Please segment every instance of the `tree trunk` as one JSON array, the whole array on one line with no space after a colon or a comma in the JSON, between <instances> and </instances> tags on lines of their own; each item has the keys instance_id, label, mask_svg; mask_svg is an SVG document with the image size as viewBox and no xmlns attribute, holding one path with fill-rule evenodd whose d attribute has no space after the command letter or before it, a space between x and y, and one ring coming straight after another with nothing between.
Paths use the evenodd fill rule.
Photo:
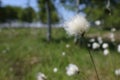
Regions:
<instances>
[{"instance_id":1,"label":"tree trunk","mask_svg":"<svg viewBox=\"0 0 120 80\"><path fill-rule=\"evenodd\" d=\"M47 36L47 40L48 42L51 41L51 13L49 5L49 0L46 0L46 6L47 18L48 27Z\"/></svg>"},{"instance_id":2,"label":"tree trunk","mask_svg":"<svg viewBox=\"0 0 120 80\"><path fill-rule=\"evenodd\" d=\"M79 13L79 2L81 1L77 0L76 1L76 13Z\"/></svg>"},{"instance_id":3,"label":"tree trunk","mask_svg":"<svg viewBox=\"0 0 120 80\"><path fill-rule=\"evenodd\" d=\"M2 1L0 0L0 7L2 7Z\"/></svg>"},{"instance_id":4,"label":"tree trunk","mask_svg":"<svg viewBox=\"0 0 120 80\"><path fill-rule=\"evenodd\" d=\"M28 19L26 19L28 23L27 26L30 26L30 18L29 18L31 13L29 13L30 11L28 9L27 14L29 16L25 17ZM30 8L30 0L27 0L27 8Z\"/></svg>"},{"instance_id":5,"label":"tree trunk","mask_svg":"<svg viewBox=\"0 0 120 80\"><path fill-rule=\"evenodd\" d=\"M79 0L76 0L76 14L80 13L79 12ZM75 44L79 44L79 36L77 34L74 39Z\"/></svg>"}]
</instances>

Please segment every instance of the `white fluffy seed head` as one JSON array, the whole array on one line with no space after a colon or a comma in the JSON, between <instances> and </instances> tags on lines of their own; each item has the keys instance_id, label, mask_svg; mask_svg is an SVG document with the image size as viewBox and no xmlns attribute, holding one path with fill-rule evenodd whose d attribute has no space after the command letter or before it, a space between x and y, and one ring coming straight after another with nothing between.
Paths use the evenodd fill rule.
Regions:
<instances>
[{"instance_id":1,"label":"white fluffy seed head","mask_svg":"<svg viewBox=\"0 0 120 80\"><path fill-rule=\"evenodd\" d=\"M93 50L100 48L100 44L96 42L95 41L92 45L92 49L95 49Z\"/></svg>"},{"instance_id":2,"label":"white fluffy seed head","mask_svg":"<svg viewBox=\"0 0 120 80\"><path fill-rule=\"evenodd\" d=\"M120 54L120 43L117 48L117 50Z\"/></svg>"},{"instance_id":3,"label":"white fluffy seed head","mask_svg":"<svg viewBox=\"0 0 120 80\"><path fill-rule=\"evenodd\" d=\"M69 64L66 68L66 74L69 76L75 75L75 74L79 73L79 68L74 64Z\"/></svg>"},{"instance_id":4,"label":"white fluffy seed head","mask_svg":"<svg viewBox=\"0 0 120 80\"><path fill-rule=\"evenodd\" d=\"M118 76L120 76L120 69L116 69L115 71L115 75Z\"/></svg>"},{"instance_id":5,"label":"white fluffy seed head","mask_svg":"<svg viewBox=\"0 0 120 80\"><path fill-rule=\"evenodd\" d=\"M103 43L102 48L105 49L109 47L108 43Z\"/></svg>"},{"instance_id":6,"label":"white fluffy seed head","mask_svg":"<svg viewBox=\"0 0 120 80\"><path fill-rule=\"evenodd\" d=\"M89 23L86 19L86 18L80 15L77 15L75 16L69 21L65 23L65 29L69 35L73 36L74 35L80 35L85 32L89 29Z\"/></svg>"},{"instance_id":7,"label":"white fluffy seed head","mask_svg":"<svg viewBox=\"0 0 120 80\"><path fill-rule=\"evenodd\" d=\"M99 44L102 44L103 42L102 37L99 36L97 39Z\"/></svg>"},{"instance_id":8,"label":"white fluffy seed head","mask_svg":"<svg viewBox=\"0 0 120 80\"><path fill-rule=\"evenodd\" d=\"M37 80L46 80L47 78L43 73L39 72L37 75Z\"/></svg>"},{"instance_id":9,"label":"white fluffy seed head","mask_svg":"<svg viewBox=\"0 0 120 80\"><path fill-rule=\"evenodd\" d=\"M53 71L55 74L58 70L59 69L55 67L53 70Z\"/></svg>"},{"instance_id":10,"label":"white fluffy seed head","mask_svg":"<svg viewBox=\"0 0 120 80\"><path fill-rule=\"evenodd\" d=\"M100 20L96 20L95 23L95 25L99 26L101 23L101 21Z\"/></svg>"},{"instance_id":11,"label":"white fluffy seed head","mask_svg":"<svg viewBox=\"0 0 120 80\"><path fill-rule=\"evenodd\" d=\"M65 56L66 54L66 52L62 52L62 56Z\"/></svg>"},{"instance_id":12,"label":"white fluffy seed head","mask_svg":"<svg viewBox=\"0 0 120 80\"><path fill-rule=\"evenodd\" d=\"M108 49L104 49L103 53L105 56L109 54L109 50Z\"/></svg>"},{"instance_id":13,"label":"white fluffy seed head","mask_svg":"<svg viewBox=\"0 0 120 80\"><path fill-rule=\"evenodd\" d=\"M113 28L112 27L111 32L115 32L116 30L117 29Z\"/></svg>"},{"instance_id":14,"label":"white fluffy seed head","mask_svg":"<svg viewBox=\"0 0 120 80\"><path fill-rule=\"evenodd\" d=\"M68 44L66 44L66 48L69 48L71 46Z\"/></svg>"},{"instance_id":15,"label":"white fluffy seed head","mask_svg":"<svg viewBox=\"0 0 120 80\"><path fill-rule=\"evenodd\" d=\"M112 42L115 42L115 37L114 33L110 33L110 36L109 36Z\"/></svg>"},{"instance_id":16,"label":"white fluffy seed head","mask_svg":"<svg viewBox=\"0 0 120 80\"><path fill-rule=\"evenodd\" d=\"M91 42L95 42L95 40L96 39L92 38L88 41Z\"/></svg>"}]
</instances>

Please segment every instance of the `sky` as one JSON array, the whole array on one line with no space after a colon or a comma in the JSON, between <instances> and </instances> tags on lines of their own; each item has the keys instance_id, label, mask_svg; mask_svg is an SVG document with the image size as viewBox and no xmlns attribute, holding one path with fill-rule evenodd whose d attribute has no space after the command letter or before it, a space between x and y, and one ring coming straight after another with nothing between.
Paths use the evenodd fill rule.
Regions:
<instances>
[{"instance_id":1,"label":"sky","mask_svg":"<svg viewBox=\"0 0 120 80\"><path fill-rule=\"evenodd\" d=\"M75 13L75 12L67 10L60 4L59 5L59 0L56 0L55 5L56 9L57 7L57 12L58 12L60 17L64 20L68 20L69 19L76 14ZM9 5L14 6L18 6L24 8L28 7L27 6L28 0L2 0L2 5L4 6ZM40 10L38 9L37 0L30 0L30 5L33 9L34 7L35 12L36 11ZM83 15L84 15L84 13L80 13ZM81 6L82 9L84 6Z\"/></svg>"},{"instance_id":2,"label":"sky","mask_svg":"<svg viewBox=\"0 0 120 80\"><path fill-rule=\"evenodd\" d=\"M58 0L55 2L55 6L57 10L57 11L62 19L64 20L62 21L66 21L70 19L77 14L75 11L71 11L67 9L66 9L62 6L63 5L59 3L59 0ZM80 7L79 5L79 9L81 9L85 8L85 5L81 5ZM87 16L82 12L78 13L83 16Z\"/></svg>"},{"instance_id":3,"label":"sky","mask_svg":"<svg viewBox=\"0 0 120 80\"><path fill-rule=\"evenodd\" d=\"M2 5L4 6L8 5L15 6L19 6L24 8L27 7L27 1L29 0L2 0ZM38 11L37 0L30 0L30 6L32 7L37 11Z\"/></svg>"}]
</instances>

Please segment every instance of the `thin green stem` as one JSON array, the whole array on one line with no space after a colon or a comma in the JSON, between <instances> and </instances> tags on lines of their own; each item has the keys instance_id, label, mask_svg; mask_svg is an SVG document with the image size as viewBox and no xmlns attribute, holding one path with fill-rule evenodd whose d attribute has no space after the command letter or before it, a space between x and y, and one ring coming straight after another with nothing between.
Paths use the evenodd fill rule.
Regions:
<instances>
[{"instance_id":1,"label":"thin green stem","mask_svg":"<svg viewBox=\"0 0 120 80\"><path fill-rule=\"evenodd\" d=\"M94 67L96 74L98 80L100 80L99 77L95 63L92 55L90 50L87 46L87 42L85 38L83 36L85 43L86 47L88 51L90 58Z\"/></svg>"},{"instance_id":2,"label":"thin green stem","mask_svg":"<svg viewBox=\"0 0 120 80\"><path fill-rule=\"evenodd\" d=\"M99 77L96 66L92 55L89 49L87 47L88 52L90 56L90 58L94 67L96 74L98 80L100 80Z\"/></svg>"}]
</instances>

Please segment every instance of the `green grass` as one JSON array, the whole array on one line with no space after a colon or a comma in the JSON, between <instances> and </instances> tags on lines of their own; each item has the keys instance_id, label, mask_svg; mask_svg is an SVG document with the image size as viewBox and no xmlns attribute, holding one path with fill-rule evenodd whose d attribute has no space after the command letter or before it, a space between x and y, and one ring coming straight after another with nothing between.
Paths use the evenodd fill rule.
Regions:
<instances>
[{"instance_id":1,"label":"green grass","mask_svg":"<svg viewBox=\"0 0 120 80\"><path fill-rule=\"evenodd\" d=\"M66 34L64 30L59 28L53 28L52 37L52 42L49 42L49 44L46 40L46 31L48 31L44 28L14 28L6 29L8 28L2 28L0 32L0 80L36 80L36 76L38 72L42 72L46 75L48 80L97 80L96 77L95 71L89 56L88 51L84 48L74 44L73 42L73 38L69 38ZM109 56L104 56L102 53L102 51L92 51L92 54L96 64L100 79L101 80L116 80L117 78L114 74L114 70L120 68L120 53L119 55L116 51L112 51L111 49L111 54L107 55ZM65 71L66 66L70 63L76 64L79 68L80 70L80 74L76 75L70 77L66 75L66 69ZM56 66L58 68L58 72L56 73L53 72L53 70ZM90 33L95 33L98 32L94 30L90 30ZM66 44L70 44L70 48L66 48ZM66 56L62 56L62 52L66 52Z\"/></svg>"}]
</instances>

